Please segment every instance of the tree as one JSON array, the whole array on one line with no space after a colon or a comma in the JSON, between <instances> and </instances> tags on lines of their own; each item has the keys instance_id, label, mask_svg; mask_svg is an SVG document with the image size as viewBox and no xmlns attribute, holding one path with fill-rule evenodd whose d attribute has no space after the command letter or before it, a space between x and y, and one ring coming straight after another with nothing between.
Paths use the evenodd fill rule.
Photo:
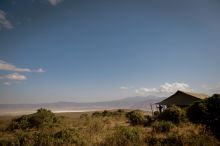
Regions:
<instances>
[{"instance_id":1,"label":"tree","mask_svg":"<svg viewBox=\"0 0 220 146\"><path fill-rule=\"evenodd\" d=\"M201 123L206 125L208 129L209 127L210 129L217 138L220 139L220 132L219 134L220 128L220 95L218 94L214 94L213 96L200 102L195 103L191 106L188 108L187 113L188 117L191 122L197 123Z\"/></svg>"},{"instance_id":2,"label":"tree","mask_svg":"<svg viewBox=\"0 0 220 146\"><path fill-rule=\"evenodd\" d=\"M178 107L174 105L166 109L161 113L158 115L158 118L159 120L170 121L176 124L178 124L182 121L185 120L185 111L179 107Z\"/></svg>"}]
</instances>

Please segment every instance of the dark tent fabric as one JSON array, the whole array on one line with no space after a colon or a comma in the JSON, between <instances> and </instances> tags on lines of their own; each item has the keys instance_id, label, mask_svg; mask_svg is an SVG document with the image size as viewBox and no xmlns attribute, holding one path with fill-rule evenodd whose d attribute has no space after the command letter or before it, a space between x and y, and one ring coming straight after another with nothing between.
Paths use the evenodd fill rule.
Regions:
<instances>
[{"instance_id":1,"label":"dark tent fabric","mask_svg":"<svg viewBox=\"0 0 220 146\"><path fill-rule=\"evenodd\" d=\"M181 91L177 91L177 92L164 100L156 104L169 106L171 105L186 106L190 105L197 101L199 101L203 99L208 98L208 95L197 93L185 92Z\"/></svg>"}]
</instances>

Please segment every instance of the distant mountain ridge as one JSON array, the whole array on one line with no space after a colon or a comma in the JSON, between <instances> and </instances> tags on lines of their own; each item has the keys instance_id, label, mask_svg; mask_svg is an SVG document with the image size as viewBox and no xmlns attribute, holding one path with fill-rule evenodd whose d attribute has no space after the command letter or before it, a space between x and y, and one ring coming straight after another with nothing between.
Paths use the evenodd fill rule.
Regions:
<instances>
[{"instance_id":1,"label":"distant mountain ridge","mask_svg":"<svg viewBox=\"0 0 220 146\"><path fill-rule=\"evenodd\" d=\"M39 108L46 108L51 110L55 112L58 111L77 111L86 110L84 111L95 110L114 109L120 109L118 108L125 109L140 109L148 111L150 111L150 104L153 104L162 100L166 98L165 97L161 97L151 96L144 97L140 96L135 96L137 97L129 97L117 100L110 101L96 102L90 102L86 103L78 102L59 102L51 103L31 104L0 104L0 115L10 113L8 114L13 113L26 112L30 113L35 111Z\"/></svg>"}]
</instances>

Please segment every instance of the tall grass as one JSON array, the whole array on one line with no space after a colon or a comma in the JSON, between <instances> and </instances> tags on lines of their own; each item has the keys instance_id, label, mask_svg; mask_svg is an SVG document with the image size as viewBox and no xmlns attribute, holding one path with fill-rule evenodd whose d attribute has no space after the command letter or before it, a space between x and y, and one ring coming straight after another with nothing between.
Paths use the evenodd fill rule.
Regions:
<instances>
[{"instance_id":1,"label":"tall grass","mask_svg":"<svg viewBox=\"0 0 220 146\"><path fill-rule=\"evenodd\" d=\"M136 125L133 124L127 115L125 111L117 110L119 111L109 111L99 112L99 114L83 114L79 117L75 118L71 116L59 116L53 115L58 122L52 122L49 120L48 124L44 122L43 126L37 127L34 126L22 128L22 124L29 125L21 120L20 124L17 120L18 127L14 127L14 129L0 129L0 146L4 145L7 146L13 145L36 146L72 146L143 146L216 146L220 145L219 141L209 132L205 128L202 124L194 124L187 122L181 122L177 124L169 121L161 121L157 118L144 115L144 112L140 112L138 117L145 118L143 119L150 122L147 125L143 123ZM28 119L35 114L33 114L21 119ZM43 116L42 121L48 118ZM7 122L2 124L7 125ZM15 119L10 122L13 123Z\"/></svg>"}]
</instances>

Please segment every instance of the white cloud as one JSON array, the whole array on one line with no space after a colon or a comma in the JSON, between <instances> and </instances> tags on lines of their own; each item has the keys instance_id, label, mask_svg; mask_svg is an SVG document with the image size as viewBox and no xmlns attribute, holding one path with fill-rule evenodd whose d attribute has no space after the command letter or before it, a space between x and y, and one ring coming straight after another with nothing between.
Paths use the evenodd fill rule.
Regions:
<instances>
[{"instance_id":1,"label":"white cloud","mask_svg":"<svg viewBox=\"0 0 220 146\"><path fill-rule=\"evenodd\" d=\"M190 86L188 84L184 83L181 83L175 82L173 83L166 83L161 85L157 88L149 88L143 87L136 89L135 88L135 93L139 95L153 94L154 92L154 94L157 93L172 93L177 91L178 90L187 91L191 91Z\"/></svg>"},{"instance_id":2,"label":"white cloud","mask_svg":"<svg viewBox=\"0 0 220 146\"><path fill-rule=\"evenodd\" d=\"M139 95L145 95L147 93L157 93L158 91L158 89L154 88L149 88L141 87L143 88L135 89L135 93Z\"/></svg>"},{"instance_id":3,"label":"white cloud","mask_svg":"<svg viewBox=\"0 0 220 146\"><path fill-rule=\"evenodd\" d=\"M10 21L6 18L6 13L4 11L0 10L0 29L2 27L8 29L12 29L13 27L13 26Z\"/></svg>"},{"instance_id":4,"label":"white cloud","mask_svg":"<svg viewBox=\"0 0 220 146\"><path fill-rule=\"evenodd\" d=\"M19 68L14 65L10 63L8 63L2 60L0 60L0 70L12 71L21 72L36 72L41 73L45 71L41 68L34 70L32 70L28 68Z\"/></svg>"},{"instance_id":5,"label":"white cloud","mask_svg":"<svg viewBox=\"0 0 220 146\"><path fill-rule=\"evenodd\" d=\"M33 71L36 72L41 73L46 72L41 68L38 69Z\"/></svg>"},{"instance_id":6,"label":"white cloud","mask_svg":"<svg viewBox=\"0 0 220 146\"><path fill-rule=\"evenodd\" d=\"M173 83L166 83L162 85L160 85L159 91L162 92L168 92L166 93L176 92L178 90L186 91L190 91L190 86L189 85L185 83L180 83L177 82Z\"/></svg>"},{"instance_id":7,"label":"white cloud","mask_svg":"<svg viewBox=\"0 0 220 146\"><path fill-rule=\"evenodd\" d=\"M0 79L4 79L15 80L26 80L27 79L26 76L18 73L10 73L12 74L2 75L1 74Z\"/></svg>"},{"instance_id":8,"label":"white cloud","mask_svg":"<svg viewBox=\"0 0 220 146\"><path fill-rule=\"evenodd\" d=\"M64 0L48 0L51 5L55 6Z\"/></svg>"},{"instance_id":9,"label":"white cloud","mask_svg":"<svg viewBox=\"0 0 220 146\"><path fill-rule=\"evenodd\" d=\"M26 80L27 79L26 76L22 75L18 73L11 73L13 74L9 74L5 76L6 79L15 80Z\"/></svg>"}]
</instances>

